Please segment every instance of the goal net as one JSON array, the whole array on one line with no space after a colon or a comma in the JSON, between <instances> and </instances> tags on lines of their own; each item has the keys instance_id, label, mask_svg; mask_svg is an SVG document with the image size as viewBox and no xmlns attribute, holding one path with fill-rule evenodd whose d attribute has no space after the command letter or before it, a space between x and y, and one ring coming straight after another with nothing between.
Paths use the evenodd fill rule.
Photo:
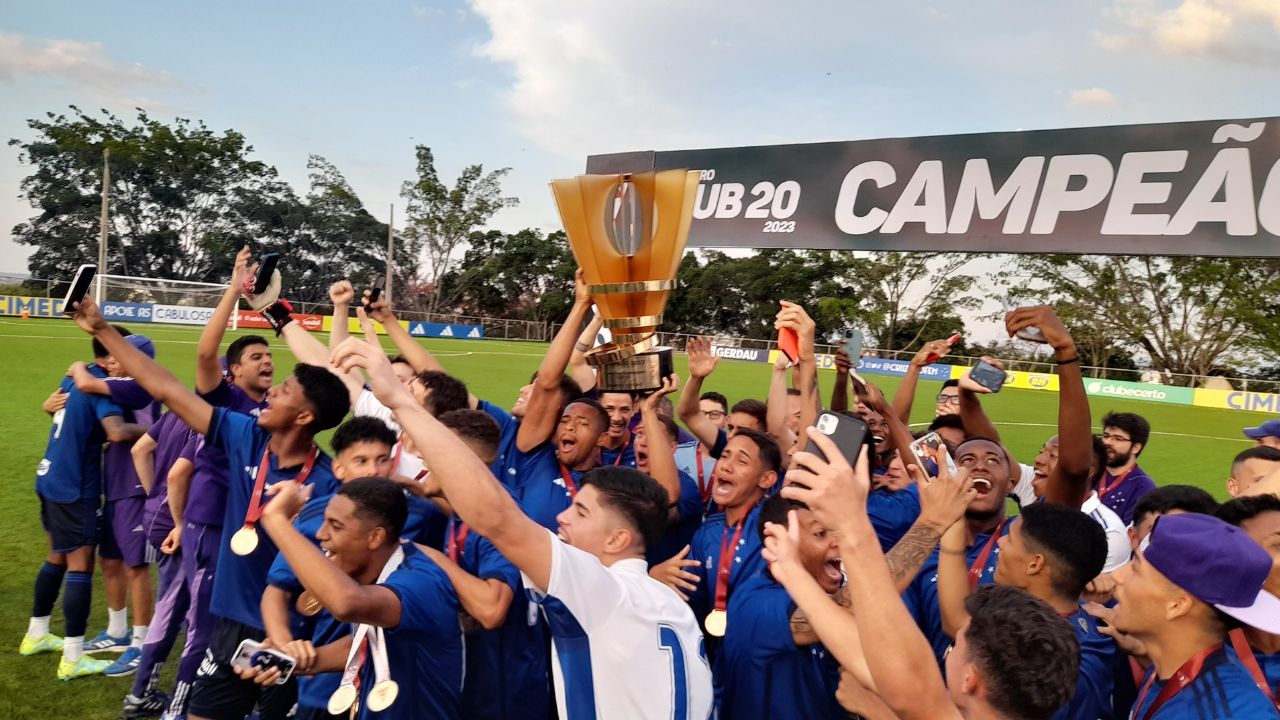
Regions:
<instances>
[{"instance_id":1,"label":"goal net","mask_svg":"<svg viewBox=\"0 0 1280 720\"><path fill-rule=\"evenodd\" d=\"M218 306L227 286L223 284L156 278L147 278L106 274L97 276L95 296L98 303L117 303L115 317L127 323L130 305L151 305L151 321L160 323L169 322L177 324L207 325L208 313ZM233 312L228 323L228 328L237 329L238 313Z\"/></svg>"}]
</instances>

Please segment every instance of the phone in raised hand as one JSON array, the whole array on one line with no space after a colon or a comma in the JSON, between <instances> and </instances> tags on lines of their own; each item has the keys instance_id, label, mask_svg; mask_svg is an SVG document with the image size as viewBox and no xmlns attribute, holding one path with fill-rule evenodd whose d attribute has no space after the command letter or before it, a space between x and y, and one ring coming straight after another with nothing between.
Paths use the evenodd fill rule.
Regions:
<instances>
[{"instance_id":1,"label":"phone in raised hand","mask_svg":"<svg viewBox=\"0 0 1280 720\"><path fill-rule=\"evenodd\" d=\"M1033 326L1029 326L1019 330L1015 333L1015 337L1022 340L1042 344L1048 344L1048 341L1038 327ZM1011 299L1006 299L1004 303L1006 314L1020 308L1020 303Z\"/></svg>"},{"instance_id":2,"label":"phone in raised hand","mask_svg":"<svg viewBox=\"0 0 1280 720\"><path fill-rule=\"evenodd\" d=\"M950 472L954 475L959 471L938 432L931 431L918 439L914 440L909 447L912 454L916 460L917 467L928 470L931 475L937 475L937 469L934 459L936 454L941 453Z\"/></svg>"},{"instance_id":3,"label":"phone in raised hand","mask_svg":"<svg viewBox=\"0 0 1280 720\"><path fill-rule=\"evenodd\" d=\"M970 377L978 384L994 393L1000 392L1007 377L1007 372L984 360L980 360L970 371Z\"/></svg>"},{"instance_id":4,"label":"phone in raised hand","mask_svg":"<svg viewBox=\"0 0 1280 720\"><path fill-rule=\"evenodd\" d=\"M80 303L86 295L97 270L97 264L84 264L79 267L71 285L64 299L62 312L67 315L74 315Z\"/></svg>"}]
</instances>

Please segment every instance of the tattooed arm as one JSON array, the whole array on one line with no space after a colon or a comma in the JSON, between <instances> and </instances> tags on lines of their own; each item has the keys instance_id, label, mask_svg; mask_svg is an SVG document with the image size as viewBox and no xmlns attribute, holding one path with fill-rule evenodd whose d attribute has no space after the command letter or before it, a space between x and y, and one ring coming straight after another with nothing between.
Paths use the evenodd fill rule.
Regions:
<instances>
[{"instance_id":1,"label":"tattooed arm","mask_svg":"<svg viewBox=\"0 0 1280 720\"><path fill-rule=\"evenodd\" d=\"M886 553L885 558L898 593L904 592L911 583L939 542L944 531L926 519L922 515L893 547Z\"/></svg>"}]
</instances>

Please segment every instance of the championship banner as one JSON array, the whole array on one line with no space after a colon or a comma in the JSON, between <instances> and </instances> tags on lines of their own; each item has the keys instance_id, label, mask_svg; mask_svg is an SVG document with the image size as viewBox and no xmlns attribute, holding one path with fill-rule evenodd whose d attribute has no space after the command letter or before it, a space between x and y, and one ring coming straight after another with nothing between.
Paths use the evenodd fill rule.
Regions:
<instances>
[{"instance_id":1,"label":"championship banner","mask_svg":"<svg viewBox=\"0 0 1280 720\"><path fill-rule=\"evenodd\" d=\"M46 298L0 295L0 316L22 316L25 312L28 317L51 318L63 318L68 317L61 313L63 300L59 298Z\"/></svg>"},{"instance_id":2,"label":"championship banner","mask_svg":"<svg viewBox=\"0 0 1280 720\"><path fill-rule=\"evenodd\" d=\"M149 304L108 301L104 301L100 306L101 313L108 322L116 322L149 323L153 322L153 306Z\"/></svg>"},{"instance_id":3,"label":"championship banner","mask_svg":"<svg viewBox=\"0 0 1280 720\"><path fill-rule=\"evenodd\" d=\"M932 251L1280 257L1280 117L1263 118L660 152L646 151L588 157L588 173L638 172L688 167L701 170L688 245L692 247L795 248L842 250Z\"/></svg>"}]
</instances>

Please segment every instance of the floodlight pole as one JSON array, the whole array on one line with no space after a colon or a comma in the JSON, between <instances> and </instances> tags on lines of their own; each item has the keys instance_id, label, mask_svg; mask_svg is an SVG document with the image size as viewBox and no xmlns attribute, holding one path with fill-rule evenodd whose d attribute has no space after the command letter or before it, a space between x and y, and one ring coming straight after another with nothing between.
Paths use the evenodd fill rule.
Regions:
<instances>
[{"instance_id":1,"label":"floodlight pole","mask_svg":"<svg viewBox=\"0 0 1280 720\"><path fill-rule=\"evenodd\" d=\"M393 265L394 221L394 203L390 204L387 243L386 270L385 274L383 295L389 307L394 307L392 300L393 274Z\"/></svg>"},{"instance_id":2,"label":"floodlight pole","mask_svg":"<svg viewBox=\"0 0 1280 720\"><path fill-rule=\"evenodd\" d=\"M103 147L103 162L100 222L98 257L98 271L96 277L95 301L100 304L103 300L104 286L104 276L106 272L109 213L109 148Z\"/></svg>"}]
</instances>

